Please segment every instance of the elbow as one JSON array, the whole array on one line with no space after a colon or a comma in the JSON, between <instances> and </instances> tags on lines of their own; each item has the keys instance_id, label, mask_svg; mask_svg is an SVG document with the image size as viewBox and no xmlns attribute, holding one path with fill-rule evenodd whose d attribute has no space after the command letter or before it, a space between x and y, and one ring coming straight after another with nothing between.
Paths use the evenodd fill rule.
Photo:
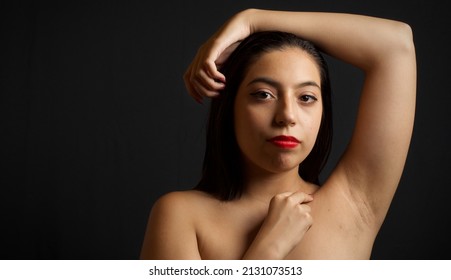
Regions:
<instances>
[{"instance_id":1,"label":"elbow","mask_svg":"<svg viewBox=\"0 0 451 280\"><path fill-rule=\"evenodd\" d=\"M394 62L406 59L410 61L415 61L415 50L412 27L408 24L400 21L387 20L378 31L371 34L371 38L376 38L375 43L370 50L371 54L365 62L362 67L366 72L374 70L376 68L381 67L392 66Z\"/></svg>"},{"instance_id":2,"label":"elbow","mask_svg":"<svg viewBox=\"0 0 451 280\"><path fill-rule=\"evenodd\" d=\"M415 49L412 29L409 24L403 22L397 21L389 21L383 30L383 35L381 35L379 42L381 43L376 47L374 59L370 61L369 65L367 65L367 69L379 65L386 65L386 63L392 64L394 60L400 62L400 59L405 58L409 60L415 60Z\"/></svg>"},{"instance_id":3,"label":"elbow","mask_svg":"<svg viewBox=\"0 0 451 280\"><path fill-rule=\"evenodd\" d=\"M411 54L415 53L414 41L413 36L413 32L411 27L409 24L402 22L396 22L395 26L396 25L393 29L394 33L392 34L394 35L393 42L397 42L393 44L397 50L403 53Z\"/></svg>"}]
</instances>

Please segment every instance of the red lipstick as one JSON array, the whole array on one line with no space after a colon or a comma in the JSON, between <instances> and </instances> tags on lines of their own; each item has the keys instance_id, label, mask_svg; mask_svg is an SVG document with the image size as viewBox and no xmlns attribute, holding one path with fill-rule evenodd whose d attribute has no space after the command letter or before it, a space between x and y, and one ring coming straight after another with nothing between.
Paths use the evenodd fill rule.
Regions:
<instances>
[{"instance_id":1,"label":"red lipstick","mask_svg":"<svg viewBox=\"0 0 451 280\"><path fill-rule=\"evenodd\" d=\"M300 142L296 137L290 136L280 135L267 140L278 147L286 149L290 149L294 148L301 143Z\"/></svg>"}]
</instances>

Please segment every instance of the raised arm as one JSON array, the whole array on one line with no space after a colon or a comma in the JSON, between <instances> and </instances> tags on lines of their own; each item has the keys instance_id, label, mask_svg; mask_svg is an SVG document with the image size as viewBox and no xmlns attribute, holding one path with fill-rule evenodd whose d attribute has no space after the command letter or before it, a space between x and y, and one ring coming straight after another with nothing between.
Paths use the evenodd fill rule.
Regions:
<instances>
[{"instance_id":1,"label":"raised arm","mask_svg":"<svg viewBox=\"0 0 451 280\"><path fill-rule=\"evenodd\" d=\"M382 223L401 177L410 143L414 119L416 88L416 70L415 53L411 29L407 24L396 21L352 14L304 12L287 12L250 9L237 14L228 21L200 50L185 74L185 82L190 93L198 102L205 96L212 97L217 95L227 81L218 69L233 48L235 44L253 32L272 30L290 32L311 41L328 54L357 67L366 73L354 132L350 144L331 177L342 174L350 194L373 214L375 226Z\"/></svg>"}]
</instances>

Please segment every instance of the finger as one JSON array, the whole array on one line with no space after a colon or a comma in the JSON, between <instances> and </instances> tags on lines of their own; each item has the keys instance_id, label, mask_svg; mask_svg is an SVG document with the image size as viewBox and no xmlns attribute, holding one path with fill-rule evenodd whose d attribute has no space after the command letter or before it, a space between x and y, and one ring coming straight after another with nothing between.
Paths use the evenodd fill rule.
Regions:
<instances>
[{"instance_id":1,"label":"finger","mask_svg":"<svg viewBox=\"0 0 451 280\"><path fill-rule=\"evenodd\" d=\"M210 90L206 88L196 80L193 80L192 83L198 95L199 94L201 96L212 97L216 97L220 95L219 92L211 90Z\"/></svg>"},{"instance_id":2,"label":"finger","mask_svg":"<svg viewBox=\"0 0 451 280\"><path fill-rule=\"evenodd\" d=\"M183 77L183 78L185 85L186 88L190 96L198 102L198 103L203 104L202 97L197 91L192 84L190 80L190 70L188 70Z\"/></svg>"},{"instance_id":3,"label":"finger","mask_svg":"<svg viewBox=\"0 0 451 280\"><path fill-rule=\"evenodd\" d=\"M219 93L218 91L222 89L223 87L214 84L215 82L209 78L207 74L199 66L199 60L196 60L192 65L188 74L187 83L191 84L191 86L195 88L196 93L201 98L204 96L211 97L216 97ZM210 83L206 81L211 81Z\"/></svg>"},{"instance_id":4,"label":"finger","mask_svg":"<svg viewBox=\"0 0 451 280\"><path fill-rule=\"evenodd\" d=\"M211 59L207 59L204 64L203 67L204 70L212 80L217 81L218 81L223 84L224 83L226 82L226 77L219 71L215 62Z\"/></svg>"},{"instance_id":5,"label":"finger","mask_svg":"<svg viewBox=\"0 0 451 280\"><path fill-rule=\"evenodd\" d=\"M307 203L313 201L313 196L312 196L309 194L302 192L295 192L289 197L298 202L299 203Z\"/></svg>"},{"instance_id":6,"label":"finger","mask_svg":"<svg viewBox=\"0 0 451 280\"><path fill-rule=\"evenodd\" d=\"M280 193L276 195L276 197L283 198L289 197L291 195L295 193L293 192L282 192L284 193Z\"/></svg>"},{"instance_id":7,"label":"finger","mask_svg":"<svg viewBox=\"0 0 451 280\"><path fill-rule=\"evenodd\" d=\"M196 80L201 84L207 89L213 91L219 91L223 89L224 89L225 85L224 83L218 81L211 78L210 75L205 72L206 71L200 70L202 71L197 72L196 76Z\"/></svg>"},{"instance_id":8,"label":"finger","mask_svg":"<svg viewBox=\"0 0 451 280\"><path fill-rule=\"evenodd\" d=\"M308 205L304 203L300 203L302 204L298 204L299 209L303 212L308 213L312 212L311 211L311 207Z\"/></svg>"},{"instance_id":9,"label":"finger","mask_svg":"<svg viewBox=\"0 0 451 280\"><path fill-rule=\"evenodd\" d=\"M188 84L187 86L188 90L189 93L192 98L194 98L197 103L202 104L203 104L203 99L201 95L200 95L192 84Z\"/></svg>"}]
</instances>

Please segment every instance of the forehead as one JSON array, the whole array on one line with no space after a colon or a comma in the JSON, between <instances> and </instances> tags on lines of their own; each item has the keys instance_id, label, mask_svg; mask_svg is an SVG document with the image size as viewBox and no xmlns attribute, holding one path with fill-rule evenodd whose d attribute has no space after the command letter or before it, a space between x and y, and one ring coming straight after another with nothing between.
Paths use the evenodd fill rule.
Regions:
<instances>
[{"instance_id":1,"label":"forehead","mask_svg":"<svg viewBox=\"0 0 451 280\"><path fill-rule=\"evenodd\" d=\"M275 50L264 54L251 65L245 75L243 82L245 84L257 77L266 77L271 78L287 86L301 83L307 81L315 81L318 85L321 84L319 67L312 57L304 51L298 48L287 48L280 50Z\"/></svg>"}]
</instances>

